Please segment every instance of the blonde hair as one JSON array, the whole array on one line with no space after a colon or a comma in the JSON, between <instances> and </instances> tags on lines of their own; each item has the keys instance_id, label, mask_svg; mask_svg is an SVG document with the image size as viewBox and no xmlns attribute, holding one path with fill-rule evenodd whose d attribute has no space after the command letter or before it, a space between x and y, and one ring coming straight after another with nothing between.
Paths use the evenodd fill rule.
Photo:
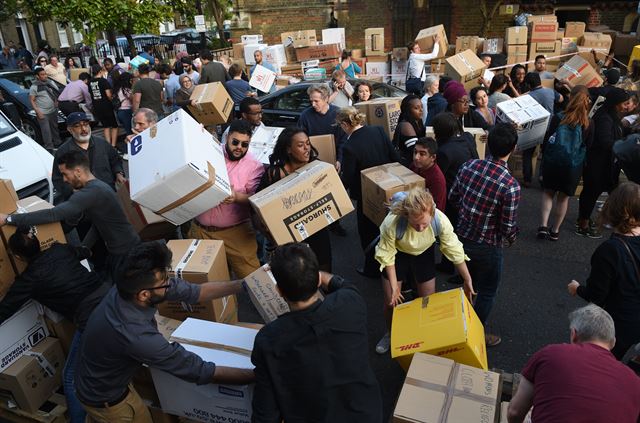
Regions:
<instances>
[{"instance_id":1,"label":"blonde hair","mask_svg":"<svg viewBox=\"0 0 640 423\"><path fill-rule=\"evenodd\" d=\"M433 217L435 214L435 203L431 194L423 188L419 187L415 187L407 191L403 199L395 201L391 203L389 209L392 214L405 217L418 215L426 212Z\"/></svg>"},{"instance_id":2,"label":"blonde hair","mask_svg":"<svg viewBox=\"0 0 640 423\"><path fill-rule=\"evenodd\" d=\"M337 112L336 117L336 121L338 124L345 123L351 127L355 127L359 125L364 125L366 122L366 115L362 113L355 108L350 106L342 108Z\"/></svg>"}]
</instances>

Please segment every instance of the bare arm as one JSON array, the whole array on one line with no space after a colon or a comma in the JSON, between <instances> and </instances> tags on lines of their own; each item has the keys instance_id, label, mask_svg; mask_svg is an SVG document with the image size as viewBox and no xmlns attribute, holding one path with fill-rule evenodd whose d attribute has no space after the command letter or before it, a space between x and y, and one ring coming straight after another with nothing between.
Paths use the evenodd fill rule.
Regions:
<instances>
[{"instance_id":1,"label":"bare arm","mask_svg":"<svg viewBox=\"0 0 640 423\"><path fill-rule=\"evenodd\" d=\"M222 366L216 366L216 367L211 379L212 383L219 384L242 385L253 383L255 381L255 377L253 369L245 369Z\"/></svg>"},{"instance_id":2,"label":"bare arm","mask_svg":"<svg viewBox=\"0 0 640 423\"><path fill-rule=\"evenodd\" d=\"M531 408L533 401L534 385L522 376L517 392L509 404L507 418L509 423L522 423L528 412Z\"/></svg>"}]
</instances>

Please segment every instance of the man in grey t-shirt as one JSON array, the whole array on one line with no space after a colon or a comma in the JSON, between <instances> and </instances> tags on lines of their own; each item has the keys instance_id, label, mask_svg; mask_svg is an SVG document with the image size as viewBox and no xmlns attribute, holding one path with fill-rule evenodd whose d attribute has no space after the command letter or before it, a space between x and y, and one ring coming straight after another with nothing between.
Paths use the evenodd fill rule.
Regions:
<instances>
[{"instance_id":1,"label":"man in grey t-shirt","mask_svg":"<svg viewBox=\"0 0 640 423\"><path fill-rule=\"evenodd\" d=\"M35 111L40 128L44 147L51 151L61 143L58 126L58 117L57 100L58 94L55 87L50 83L47 75L43 68L37 68L34 72L36 78L29 91L29 98L31 105Z\"/></svg>"},{"instance_id":2,"label":"man in grey t-shirt","mask_svg":"<svg viewBox=\"0 0 640 423\"><path fill-rule=\"evenodd\" d=\"M132 108L134 115L139 108L147 108L152 110L161 118L164 112L162 106L164 99L163 84L149 76L149 65L143 64L138 67L140 78L133 86L132 91Z\"/></svg>"},{"instance_id":3,"label":"man in grey t-shirt","mask_svg":"<svg viewBox=\"0 0 640 423\"><path fill-rule=\"evenodd\" d=\"M535 59L535 70L539 75L541 80L542 79L554 79L554 74L546 70L546 57L543 55L538 55Z\"/></svg>"}]
</instances>

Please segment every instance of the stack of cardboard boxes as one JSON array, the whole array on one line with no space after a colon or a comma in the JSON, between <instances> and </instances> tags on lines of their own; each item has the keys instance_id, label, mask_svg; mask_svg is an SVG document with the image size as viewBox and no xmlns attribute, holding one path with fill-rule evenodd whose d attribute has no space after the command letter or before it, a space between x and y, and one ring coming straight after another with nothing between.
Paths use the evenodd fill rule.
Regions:
<instances>
[{"instance_id":1,"label":"stack of cardboard boxes","mask_svg":"<svg viewBox=\"0 0 640 423\"><path fill-rule=\"evenodd\" d=\"M514 27L510 27L506 29L505 39L507 59L507 64L512 65L527 61L527 51L528 29L526 26L516 26Z\"/></svg>"},{"instance_id":2,"label":"stack of cardboard boxes","mask_svg":"<svg viewBox=\"0 0 640 423\"><path fill-rule=\"evenodd\" d=\"M365 31L365 56L366 54L365 72L367 79L385 83L390 73L389 55L385 50L385 37L384 28L367 28Z\"/></svg>"},{"instance_id":3,"label":"stack of cardboard boxes","mask_svg":"<svg viewBox=\"0 0 640 423\"><path fill-rule=\"evenodd\" d=\"M529 61L534 61L537 56L542 55L548 58L559 56L561 53L562 40L558 40L558 32L559 32L557 19L555 15L536 15L527 17L528 23L529 51ZM555 71L559 64L559 59L547 59L547 70L551 72ZM533 70L533 64L528 68Z\"/></svg>"}]
</instances>

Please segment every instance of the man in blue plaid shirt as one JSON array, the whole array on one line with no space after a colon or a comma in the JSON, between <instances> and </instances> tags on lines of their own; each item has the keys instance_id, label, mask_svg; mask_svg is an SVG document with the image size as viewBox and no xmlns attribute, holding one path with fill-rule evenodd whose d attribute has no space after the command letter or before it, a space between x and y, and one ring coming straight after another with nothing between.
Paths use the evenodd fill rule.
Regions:
<instances>
[{"instance_id":1,"label":"man in blue plaid shirt","mask_svg":"<svg viewBox=\"0 0 640 423\"><path fill-rule=\"evenodd\" d=\"M473 307L482 323L485 324L494 302L502 271L503 257L502 249L504 245L509 246L515 241L518 231L516 221L518 204L520 199L520 186L507 167L507 161L516 146L518 136L516 130L509 124L498 124L490 132L488 138L488 149L490 153L486 158L467 161L459 170L449 194L449 200L459 211L459 218L455 232L463 243L465 252L470 258L468 265L475 289L478 294ZM486 346L494 346L500 343L500 336L486 333Z\"/></svg>"}]
</instances>

